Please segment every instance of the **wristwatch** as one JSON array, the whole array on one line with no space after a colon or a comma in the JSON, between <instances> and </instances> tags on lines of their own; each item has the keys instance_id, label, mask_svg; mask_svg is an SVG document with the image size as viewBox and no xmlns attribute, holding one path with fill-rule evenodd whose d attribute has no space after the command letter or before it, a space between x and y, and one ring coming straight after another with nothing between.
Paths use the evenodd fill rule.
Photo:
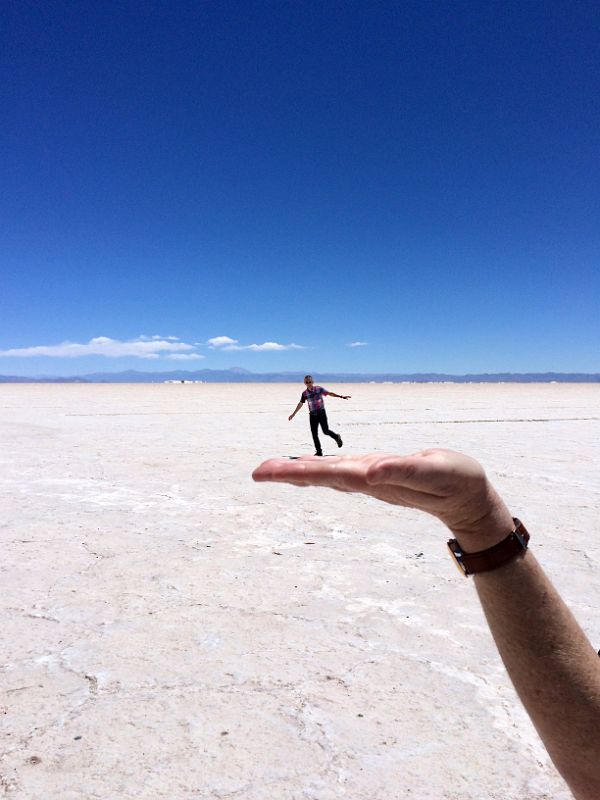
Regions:
<instances>
[{"instance_id":1,"label":"wristwatch","mask_svg":"<svg viewBox=\"0 0 600 800\"><path fill-rule=\"evenodd\" d=\"M527 548L530 536L522 522L516 518L512 519L516 528L503 540L491 547L481 551L470 553L465 553L455 538L446 542L453 559L458 568L466 578L470 575L493 570L502 566L517 556L523 554Z\"/></svg>"}]
</instances>

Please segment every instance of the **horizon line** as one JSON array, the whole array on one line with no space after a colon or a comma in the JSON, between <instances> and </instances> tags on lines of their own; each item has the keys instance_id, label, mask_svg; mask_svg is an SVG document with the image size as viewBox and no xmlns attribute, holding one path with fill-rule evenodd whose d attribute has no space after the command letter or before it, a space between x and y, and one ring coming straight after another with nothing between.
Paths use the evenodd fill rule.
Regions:
<instances>
[{"instance_id":1,"label":"horizon line","mask_svg":"<svg viewBox=\"0 0 600 800\"><path fill-rule=\"evenodd\" d=\"M29 382L110 382L110 377L119 378L126 376L140 376L152 382L175 375L182 376L178 379L183 381L187 377L217 375L237 376L238 380L251 377L288 378L296 380L305 375L303 370L282 370L262 372L255 372L239 367L234 367L219 369L205 367L201 369L177 369L153 371L130 369L117 371L97 372L63 375L10 375L0 374L0 383ZM454 379L463 380L473 378L500 379L525 377L529 383L534 378L561 380L577 378L587 379L587 382L600 382L600 372L560 372L551 370L514 372L510 371L476 372L455 373L430 371L418 372L396 372L388 371L366 372L352 372L341 370L313 370L314 374L325 378L341 380L357 379L362 382L371 379L389 379L399 381L411 379L422 379L430 381L437 379Z\"/></svg>"}]
</instances>

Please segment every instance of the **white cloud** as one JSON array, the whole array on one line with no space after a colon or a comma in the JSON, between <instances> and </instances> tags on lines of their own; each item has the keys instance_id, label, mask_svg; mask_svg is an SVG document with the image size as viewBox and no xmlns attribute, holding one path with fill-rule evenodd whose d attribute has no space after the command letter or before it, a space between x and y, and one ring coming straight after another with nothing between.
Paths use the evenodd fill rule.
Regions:
<instances>
[{"instance_id":1,"label":"white cloud","mask_svg":"<svg viewBox=\"0 0 600 800\"><path fill-rule=\"evenodd\" d=\"M293 343L286 345L274 342L265 342L261 344L254 344L248 345L245 349L257 352L264 351L278 351L294 349L305 349L301 346Z\"/></svg>"},{"instance_id":2,"label":"white cloud","mask_svg":"<svg viewBox=\"0 0 600 800\"><path fill-rule=\"evenodd\" d=\"M367 342L356 341L351 343L347 346L352 347L361 347L368 346Z\"/></svg>"},{"instance_id":3,"label":"white cloud","mask_svg":"<svg viewBox=\"0 0 600 800\"><path fill-rule=\"evenodd\" d=\"M171 354L165 357L171 360L189 361L194 360L205 359L205 355L194 353L185 354L187 353L177 353L175 354Z\"/></svg>"},{"instance_id":4,"label":"white cloud","mask_svg":"<svg viewBox=\"0 0 600 800\"><path fill-rule=\"evenodd\" d=\"M239 340L226 336L214 337L208 340L209 346L214 349L219 349L222 351L238 351L249 350L254 352L275 351L279 351L295 349L306 349L302 346L294 343L288 344L284 344L268 341L261 344L254 343L247 345L239 344Z\"/></svg>"},{"instance_id":5,"label":"white cloud","mask_svg":"<svg viewBox=\"0 0 600 800\"><path fill-rule=\"evenodd\" d=\"M239 340L231 338L227 336L218 336L212 338L208 340L207 344L212 348L219 348L227 346L229 349L233 349L233 346L237 344Z\"/></svg>"},{"instance_id":6,"label":"white cloud","mask_svg":"<svg viewBox=\"0 0 600 800\"><path fill-rule=\"evenodd\" d=\"M172 340L173 337L166 338L160 338L141 336L129 341L122 341L103 336L98 336L83 344L81 343L66 342L56 345L44 345L22 348L13 348L6 350L0 350L0 357L15 357L24 358L41 356L55 358L75 358L92 355L99 355L111 358L124 357L134 357L146 359L156 359L174 353L187 353L194 350L194 345Z\"/></svg>"}]
</instances>

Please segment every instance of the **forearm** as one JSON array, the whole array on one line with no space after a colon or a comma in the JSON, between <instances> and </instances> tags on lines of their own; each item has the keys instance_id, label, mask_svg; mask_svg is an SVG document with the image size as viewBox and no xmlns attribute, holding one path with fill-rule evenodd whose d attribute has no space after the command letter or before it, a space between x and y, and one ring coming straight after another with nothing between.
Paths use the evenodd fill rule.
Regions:
<instances>
[{"instance_id":1,"label":"forearm","mask_svg":"<svg viewBox=\"0 0 600 800\"><path fill-rule=\"evenodd\" d=\"M578 800L596 800L600 795L600 723L600 660L573 616L543 571L531 551L496 570L477 574L473 579L495 642L512 681L551 757Z\"/></svg>"}]
</instances>

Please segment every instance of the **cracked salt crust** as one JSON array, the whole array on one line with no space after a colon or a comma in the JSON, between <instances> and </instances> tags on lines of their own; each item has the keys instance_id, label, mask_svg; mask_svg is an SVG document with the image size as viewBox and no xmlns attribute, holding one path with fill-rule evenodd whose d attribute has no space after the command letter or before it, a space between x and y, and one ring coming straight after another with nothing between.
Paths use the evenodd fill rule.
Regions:
<instances>
[{"instance_id":1,"label":"cracked salt crust","mask_svg":"<svg viewBox=\"0 0 600 800\"><path fill-rule=\"evenodd\" d=\"M508 680L489 635L471 585L458 577L445 552L446 532L437 520L355 496L251 482L250 472L266 455L313 452L306 419L290 424L284 411L296 398L297 386L205 386L2 386L0 501L6 511L0 526L3 642L0 657L0 795L25 800L194 800L216 798L299 800L482 800L565 800L570 796L554 770ZM479 457L509 503L527 522L538 554L592 640L600 642L600 545L590 534L596 524L600 431L597 412L600 386L370 386L348 387L354 401L329 405L330 421L344 434L344 452L368 452L378 445L401 453L444 444ZM265 391L273 404L265 412ZM557 554L555 542L568 542Z\"/></svg>"}]
</instances>

